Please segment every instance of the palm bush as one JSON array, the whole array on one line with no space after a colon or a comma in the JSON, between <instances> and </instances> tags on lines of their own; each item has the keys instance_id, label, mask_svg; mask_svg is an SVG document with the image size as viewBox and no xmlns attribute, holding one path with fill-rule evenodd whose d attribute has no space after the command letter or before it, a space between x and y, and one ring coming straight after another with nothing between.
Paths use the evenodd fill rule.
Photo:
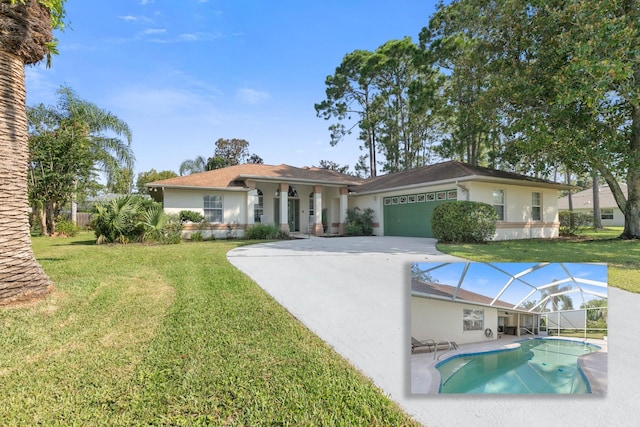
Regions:
<instances>
[{"instance_id":1,"label":"palm bush","mask_svg":"<svg viewBox=\"0 0 640 427\"><path fill-rule=\"evenodd\" d=\"M157 204L145 210L141 214L142 220L138 222L138 225L142 227L144 231L143 236L143 241L162 241L164 237L164 227L168 220L168 215L164 213L161 205Z\"/></svg>"},{"instance_id":2,"label":"palm bush","mask_svg":"<svg viewBox=\"0 0 640 427\"><path fill-rule=\"evenodd\" d=\"M180 243L183 226L179 215L167 215L159 204L139 196L128 195L117 198L105 203L96 203L91 222L98 243L123 243L149 241L164 243Z\"/></svg>"},{"instance_id":3,"label":"palm bush","mask_svg":"<svg viewBox=\"0 0 640 427\"><path fill-rule=\"evenodd\" d=\"M104 203L96 203L91 221L91 226L95 234L98 243L114 243L116 242L125 243L138 240L141 236L141 232L138 226L138 217L140 209L140 201L135 197L127 195L112 200Z\"/></svg>"}]
</instances>

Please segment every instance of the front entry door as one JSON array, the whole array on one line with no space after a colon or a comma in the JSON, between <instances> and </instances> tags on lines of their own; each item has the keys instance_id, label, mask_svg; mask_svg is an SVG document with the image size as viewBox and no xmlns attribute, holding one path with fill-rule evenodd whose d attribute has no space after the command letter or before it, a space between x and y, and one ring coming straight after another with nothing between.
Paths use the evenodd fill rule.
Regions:
<instances>
[{"instance_id":1,"label":"front entry door","mask_svg":"<svg viewBox=\"0 0 640 427\"><path fill-rule=\"evenodd\" d=\"M288 201L288 218L289 230L292 232L296 232L300 230L299 217L299 213L300 199L294 199L290 198Z\"/></svg>"}]
</instances>

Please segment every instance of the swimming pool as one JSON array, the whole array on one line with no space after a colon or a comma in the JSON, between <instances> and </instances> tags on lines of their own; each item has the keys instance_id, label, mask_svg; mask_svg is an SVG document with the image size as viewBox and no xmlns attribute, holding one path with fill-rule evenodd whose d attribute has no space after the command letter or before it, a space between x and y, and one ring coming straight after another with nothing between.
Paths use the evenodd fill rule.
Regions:
<instances>
[{"instance_id":1,"label":"swimming pool","mask_svg":"<svg viewBox=\"0 0 640 427\"><path fill-rule=\"evenodd\" d=\"M441 373L440 393L477 393L544 394L548 393L563 394L581 394L592 393L589 384L578 364L578 357L599 350L597 346L575 341L543 339L532 339L519 342L520 346L513 349L493 351L484 353L466 354L458 355L437 364L436 368Z\"/></svg>"}]
</instances>

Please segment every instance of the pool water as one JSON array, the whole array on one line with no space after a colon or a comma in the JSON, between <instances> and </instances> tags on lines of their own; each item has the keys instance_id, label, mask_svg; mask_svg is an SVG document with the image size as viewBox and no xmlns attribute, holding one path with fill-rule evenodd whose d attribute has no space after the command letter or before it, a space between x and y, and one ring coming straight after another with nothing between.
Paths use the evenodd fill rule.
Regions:
<instances>
[{"instance_id":1,"label":"pool water","mask_svg":"<svg viewBox=\"0 0 640 427\"><path fill-rule=\"evenodd\" d=\"M597 346L572 341L541 339L532 339L520 342L520 347L514 349L463 355L442 362L435 366L441 372L441 393L482 393L487 394L496 393L525 394L531 393L540 394L583 394L591 392L588 382L578 365L578 357L598 350Z\"/></svg>"}]
</instances>

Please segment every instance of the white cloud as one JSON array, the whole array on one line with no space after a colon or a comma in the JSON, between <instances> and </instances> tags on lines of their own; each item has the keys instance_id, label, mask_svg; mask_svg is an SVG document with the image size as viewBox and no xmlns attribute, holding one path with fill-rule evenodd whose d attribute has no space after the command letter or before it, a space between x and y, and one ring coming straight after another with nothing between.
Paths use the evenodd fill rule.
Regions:
<instances>
[{"instance_id":1,"label":"white cloud","mask_svg":"<svg viewBox=\"0 0 640 427\"><path fill-rule=\"evenodd\" d=\"M140 4L144 6L145 5L149 4L154 3L154 0L141 0L140 3Z\"/></svg>"},{"instance_id":2,"label":"white cloud","mask_svg":"<svg viewBox=\"0 0 640 427\"><path fill-rule=\"evenodd\" d=\"M197 34L182 34L178 36L178 39L181 41L197 41L199 38Z\"/></svg>"},{"instance_id":3,"label":"white cloud","mask_svg":"<svg viewBox=\"0 0 640 427\"><path fill-rule=\"evenodd\" d=\"M256 105L261 103L269 99L270 95L266 92L248 88L240 88L236 93L236 99L240 102L251 105Z\"/></svg>"},{"instance_id":4,"label":"white cloud","mask_svg":"<svg viewBox=\"0 0 640 427\"><path fill-rule=\"evenodd\" d=\"M150 28L141 32L140 34L145 35L155 34L159 34L166 33L167 30L165 29L156 29Z\"/></svg>"},{"instance_id":5,"label":"white cloud","mask_svg":"<svg viewBox=\"0 0 640 427\"><path fill-rule=\"evenodd\" d=\"M118 16L118 18L127 21L136 21L140 18L138 18L134 16L129 15L125 16Z\"/></svg>"}]
</instances>

